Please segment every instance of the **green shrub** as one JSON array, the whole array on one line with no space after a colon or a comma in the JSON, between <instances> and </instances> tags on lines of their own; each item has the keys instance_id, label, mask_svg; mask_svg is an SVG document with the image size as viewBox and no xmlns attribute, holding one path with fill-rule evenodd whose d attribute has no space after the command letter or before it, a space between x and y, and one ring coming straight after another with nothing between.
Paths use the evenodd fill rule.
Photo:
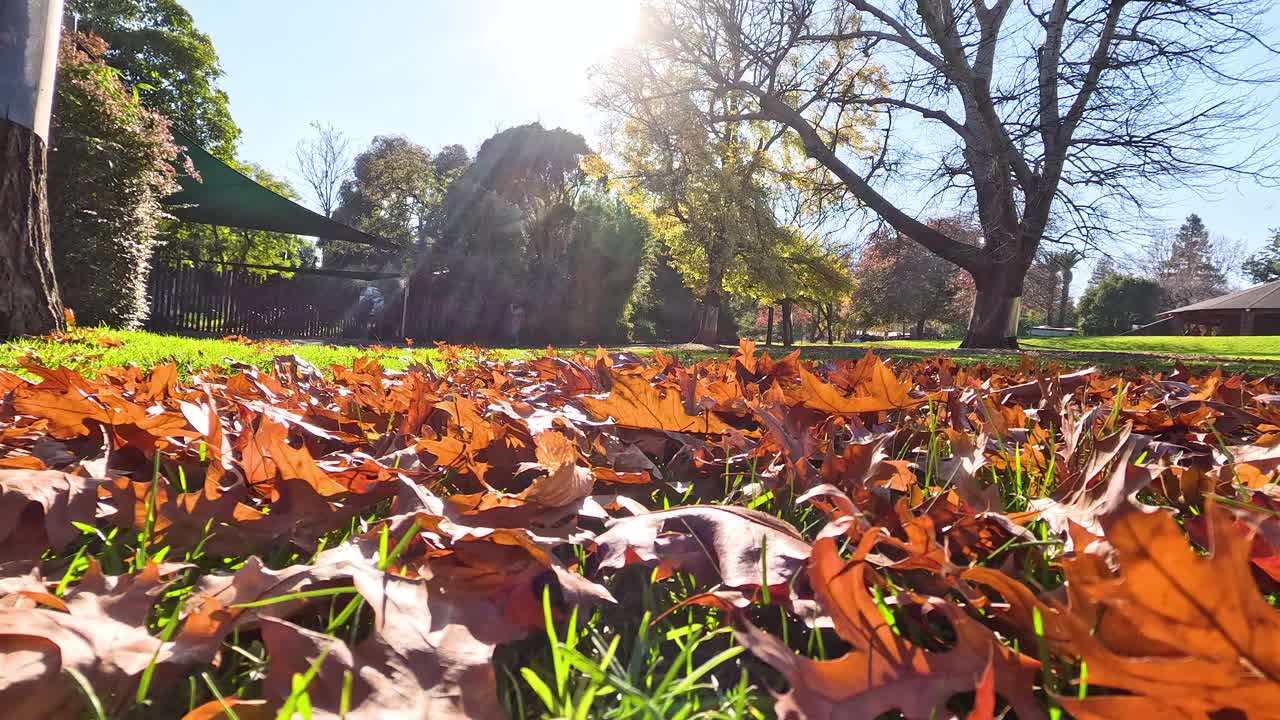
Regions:
<instances>
[{"instance_id":1,"label":"green shrub","mask_svg":"<svg viewBox=\"0 0 1280 720\"><path fill-rule=\"evenodd\" d=\"M55 267L64 304L75 311L81 324L135 328L148 317L147 284L158 225L164 215L160 200L177 189L174 162L179 153L164 117L144 107L115 71L100 60L108 48L96 35L68 34L61 49L49 165L49 203Z\"/></svg>"},{"instance_id":2,"label":"green shrub","mask_svg":"<svg viewBox=\"0 0 1280 720\"><path fill-rule=\"evenodd\" d=\"M1090 335L1111 335L1130 330L1135 326L1147 324L1153 321L1165 298L1164 290L1155 281L1128 275L1110 275L1086 291L1078 305L1078 314L1083 331Z\"/></svg>"}]
</instances>

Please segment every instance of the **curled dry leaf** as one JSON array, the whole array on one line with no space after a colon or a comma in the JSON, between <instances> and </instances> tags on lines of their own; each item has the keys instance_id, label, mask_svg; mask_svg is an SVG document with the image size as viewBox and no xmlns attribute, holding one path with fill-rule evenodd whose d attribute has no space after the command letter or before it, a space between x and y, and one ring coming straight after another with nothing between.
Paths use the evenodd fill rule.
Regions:
<instances>
[{"instance_id":1,"label":"curled dry leaf","mask_svg":"<svg viewBox=\"0 0 1280 720\"><path fill-rule=\"evenodd\" d=\"M1242 536L1252 538L1250 558L1255 568L1263 573L1274 583L1280 583L1280 486L1270 484L1248 492L1246 496L1248 502L1228 506L1236 531ZM1185 518L1184 525L1191 538L1199 544L1208 546L1207 517Z\"/></svg>"},{"instance_id":2,"label":"curled dry leaf","mask_svg":"<svg viewBox=\"0 0 1280 720\"><path fill-rule=\"evenodd\" d=\"M936 612L947 620L955 634L954 646L945 651L929 651L895 632L868 587L881 582L865 562L847 563L839 557L835 538L823 538L816 542L808 565L809 579L820 602L832 618L836 632L854 648L839 659L823 661L802 657L774 636L747 623L738 636L750 651L783 674L792 689L777 700L777 717L810 720L835 720L839 718L873 718L895 710L909 720L925 720L936 716L952 696L977 689L987 672L992 672L995 691L1011 705L1019 718L1044 718L1033 692L1038 663L1004 646L993 633L952 604L933 598L905 598L925 612Z\"/></svg>"},{"instance_id":3,"label":"curled dry leaf","mask_svg":"<svg viewBox=\"0 0 1280 720\"><path fill-rule=\"evenodd\" d=\"M1119 570L1113 574L1103 559L1086 554L1063 560L1071 601L1067 607L1045 602L1009 576L979 567L965 573L968 579L997 591L1009 605L1007 617L1028 638L1034 638L1033 612L1041 613L1044 638L1054 652L1086 662L1090 688L1109 688L1129 694L1123 696L1060 700L1065 708L1080 717L1120 717L1112 714L1122 710L1134 717L1181 717L1206 719L1230 712L1251 718L1280 718L1280 618L1259 592L1249 569L1249 542L1234 526L1225 510L1210 503L1211 555L1202 558L1189 544L1170 514L1125 507L1102 521Z\"/></svg>"},{"instance_id":4,"label":"curled dry leaf","mask_svg":"<svg viewBox=\"0 0 1280 720\"><path fill-rule=\"evenodd\" d=\"M232 574L208 574L197 583L186 604L186 612L199 612L210 600L226 610L220 616L223 634L242 628L255 626L265 617L287 618L310 603L305 596L282 602L259 603L265 601L334 586L350 581L354 575L368 570L372 565L349 553L330 552L309 565L292 565L279 570L273 570L264 566L259 558L251 556Z\"/></svg>"},{"instance_id":5,"label":"curled dry leaf","mask_svg":"<svg viewBox=\"0 0 1280 720\"><path fill-rule=\"evenodd\" d=\"M910 462L892 459L886 448L890 439L889 435L883 435L866 442L854 442L847 444L840 454L828 453L819 472L823 481L855 494L860 491L871 488L886 488L899 492L906 492L918 482Z\"/></svg>"},{"instance_id":6,"label":"curled dry leaf","mask_svg":"<svg viewBox=\"0 0 1280 720\"><path fill-rule=\"evenodd\" d=\"M87 420L109 425L111 419L106 408L92 397L93 387L87 380L75 373L66 370L41 372L43 381L35 385L25 383L13 389L11 397L14 408L17 413L47 420L50 424L50 435L60 440L91 433Z\"/></svg>"},{"instance_id":7,"label":"curled dry leaf","mask_svg":"<svg viewBox=\"0 0 1280 720\"><path fill-rule=\"evenodd\" d=\"M979 482L978 473L986 464L987 437L983 435L973 437L947 427L946 431L951 451L951 457L939 464L939 480L943 485L952 487L967 506L976 512L998 511L1002 506L999 488L993 484L983 488Z\"/></svg>"},{"instance_id":8,"label":"curled dry leaf","mask_svg":"<svg viewBox=\"0 0 1280 720\"><path fill-rule=\"evenodd\" d=\"M600 569L617 569L634 563L660 567L666 571L690 572L704 581L735 589L785 586L802 566L810 551L809 545L792 526L770 515L739 507L719 505L694 505L614 520L594 541Z\"/></svg>"},{"instance_id":9,"label":"curled dry leaf","mask_svg":"<svg viewBox=\"0 0 1280 720\"><path fill-rule=\"evenodd\" d=\"M97 509L97 486L106 481L51 471L0 469L0 565L13 563L30 564L47 549L61 549L81 535L72 522L93 523Z\"/></svg>"},{"instance_id":10,"label":"curled dry leaf","mask_svg":"<svg viewBox=\"0 0 1280 720\"><path fill-rule=\"evenodd\" d=\"M914 397L910 394L912 382L900 380L890 368L878 357L869 352L854 369L852 383L855 391L852 396L844 394L836 385L824 381L801 365L796 365L800 382L799 386L788 391L788 397L807 407L824 413L838 415L897 410L915 407L927 402L928 398Z\"/></svg>"},{"instance_id":11,"label":"curled dry leaf","mask_svg":"<svg viewBox=\"0 0 1280 720\"><path fill-rule=\"evenodd\" d=\"M145 620L171 579L163 579L161 568L153 563L134 576L107 578L95 564L78 588L68 594L64 610L45 607L0 607L0 701L9 717L26 718L79 717L84 707L84 698L65 668L75 668L90 682L109 712L117 711L130 701L143 672L153 662L159 669L154 682L158 690L175 677L175 669L211 661L217 651L217 639L209 631L218 625L210 619L218 610L213 604L190 616L171 642L162 641L148 633Z\"/></svg>"},{"instance_id":12,"label":"curled dry leaf","mask_svg":"<svg viewBox=\"0 0 1280 720\"><path fill-rule=\"evenodd\" d=\"M1132 426L1128 425L1112 435L1097 442L1088 460L1079 471L1067 475L1062 485L1050 497L1030 500L1029 507L1037 511L1055 533L1067 534L1068 522L1074 522L1095 535L1101 535L1100 518L1115 512L1132 502L1133 496L1152 482L1159 470L1149 466L1138 466L1132 463L1147 445L1147 439L1132 435Z\"/></svg>"},{"instance_id":13,"label":"curled dry leaf","mask_svg":"<svg viewBox=\"0 0 1280 720\"><path fill-rule=\"evenodd\" d=\"M731 428L712 411L691 414L681 398L679 388L672 385L655 386L644 375L628 373L613 373L611 377L611 389L607 397L583 396L579 400L592 414L601 419L611 419L619 426L631 428L660 430L684 433L719 434L726 432Z\"/></svg>"},{"instance_id":14,"label":"curled dry leaf","mask_svg":"<svg viewBox=\"0 0 1280 720\"><path fill-rule=\"evenodd\" d=\"M313 718L339 718L345 675L352 677L349 707L343 720L414 720L425 718L448 720L503 720L506 716L497 699L493 652L496 644L520 637L508 631L495 606L469 597L455 605L447 595L429 590L424 583L391 577L375 584L357 578L357 587L376 616L372 635L352 649L341 640L276 619L263 620L262 635L270 660L264 691L270 703L278 706L291 694L293 677L306 671L324 654L314 683L308 688Z\"/></svg>"},{"instance_id":15,"label":"curled dry leaf","mask_svg":"<svg viewBox=\"0 0 1280 720\"><path fill-rule=\"evenodd\" d=\"M542 508L562 508L578 503L591 495L595 480L592 470L578 464L578 451L572 441L562 433L548 430L534 437L536 464L523 469L539 472L526 489L514 494L491 490L480 495L455 495L448 498L453 507L467 514L473 514L504 507L508 508L529 505L532 512Z\"/></svg>"}]
</instances>

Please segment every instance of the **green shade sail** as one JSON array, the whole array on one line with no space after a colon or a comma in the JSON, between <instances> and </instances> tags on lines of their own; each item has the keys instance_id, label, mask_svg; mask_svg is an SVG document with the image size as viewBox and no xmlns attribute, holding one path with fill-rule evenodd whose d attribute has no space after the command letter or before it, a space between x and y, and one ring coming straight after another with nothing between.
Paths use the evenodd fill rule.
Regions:
<instances>
[{"instance_id":1,"label":"green shade sail","mask_svg":"<svg viewBox=\"0 0 1280 720\"><path fill-rule=\"evenodd\" d=\"M185 134L173 127L172 132L175 142L184 148L199 175L199 180L183 173L179 177L180 190L164 199L168 212L181 220L205 224L285 233L358 243L383 248L397 248L397 244L382 238L373 236L324 216L274 192L250 179L211 154Z\"/></svg>"}]
</instances>

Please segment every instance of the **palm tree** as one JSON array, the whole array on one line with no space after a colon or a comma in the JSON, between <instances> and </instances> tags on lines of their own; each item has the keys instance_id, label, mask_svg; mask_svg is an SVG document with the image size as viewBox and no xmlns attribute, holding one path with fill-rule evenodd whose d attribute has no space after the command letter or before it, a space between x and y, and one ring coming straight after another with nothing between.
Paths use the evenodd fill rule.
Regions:
<instances>
[{"instance_id":1,"label":"palm tree","mask_svg":"<svg viewBox=\"0 0 1280 720\"><path fill-rule=\"evenodd\" d=\"M1073 281L1073 269L1084 259L1084 253L1076 248L1047 254L1044 261L1046 266L1053 275L1054 288L1060 294L1056 299L1057 317L1054 317L1054 298L1050 299L1049 312L1045 322L1063 328L1067 323L1070 305L1070 288Z\"/></svg>"}]
</instances>

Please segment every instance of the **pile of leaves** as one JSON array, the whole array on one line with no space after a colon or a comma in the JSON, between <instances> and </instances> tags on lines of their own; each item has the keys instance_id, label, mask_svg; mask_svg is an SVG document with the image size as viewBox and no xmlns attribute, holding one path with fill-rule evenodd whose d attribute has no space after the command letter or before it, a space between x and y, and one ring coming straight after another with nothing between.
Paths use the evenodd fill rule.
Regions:
<instances>
[{"instance_id":1,"label":"pile of leaves","mask_svg":"<svg viewBox=\"0 0 1280 720\"><path fill-rule=\"evenodd\" d=\"M958 367L944 358L896 368L873 355L813 367L793 355L776 361L745 342L733 357L686 366L657 352L479 364L444 346L442 366L389 371L370 358L322 371L294 357L278 356L271 371L235 365L182 379L173 365L105 370L92 381L70 370L27 366L23 375L0 370L0 696L8 717L367 718L633 717L966 718L1280 717L1280 491L1280 383L1272 378L1037 368Z\"/></svg>"}]
</instances>

